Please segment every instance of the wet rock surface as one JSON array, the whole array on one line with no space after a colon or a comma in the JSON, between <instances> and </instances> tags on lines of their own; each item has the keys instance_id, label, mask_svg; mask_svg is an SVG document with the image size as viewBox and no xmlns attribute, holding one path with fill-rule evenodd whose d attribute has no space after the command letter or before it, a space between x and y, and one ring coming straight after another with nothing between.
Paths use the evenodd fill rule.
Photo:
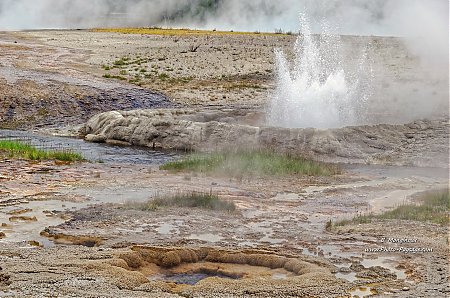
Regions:
<instances>
[{"instance_id":1,"label":"wet rock surface","mask_svg":"<svg viewBox=\"0 0 450 298\"><path fill-rule=\"evenodd\" d=\"M223 121L233 116L233 111L209 111L208 113L182 109L166 109L160 110L111 111L93 116L80 131L87 141L98 142L115 141L124 141L134 145L171 149L205 151L239 148L263 148L315 157L325 161L424 166L448 167L449 124L446 119L416 121L405 125L390 125L384 124L368 126L360 126L323 130L310 128L306 129L290 129L233 124Z\"/></svg>"}]
</instances>

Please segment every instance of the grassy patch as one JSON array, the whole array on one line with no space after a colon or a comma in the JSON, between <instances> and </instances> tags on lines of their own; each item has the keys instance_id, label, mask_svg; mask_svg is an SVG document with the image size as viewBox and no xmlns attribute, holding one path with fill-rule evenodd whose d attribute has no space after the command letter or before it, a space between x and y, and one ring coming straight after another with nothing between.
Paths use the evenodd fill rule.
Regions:
<instances>
[{"instance_id":1,"label":"grassy patch","mask_svg":"<svg viewBox=\"0 0 450 298\"><path fill-rule=\"evenodd\" d=\"M158 77L159 79L164 81L165 80L169 79L169 75L165 73L162 73L158 75Z\"/></svg>"},{"instance_id":2,"label":"grassy patch","mask_svg":"<svg viewBox=\"0 0 450 298\"><path fill-rule=\"evenodd\" d=\"M344 220L334 223L335 226L341 226L351 224L360 224L369 223L375 220L389 220L394 219L419 221L428 222L444 225L449 225L450 200L450 196L448 188L447 190L424 192L417 200L417 204L411 203L401 205L392 210L379 214L360 215L350 220Z\"/></svg>"},{"instance_id":3,"label":"grassy patch","mask_svg":"<svg viewBox=\"0 0 450 298\"><path fill-rule=\"evenodd\" d=\"M11 158L20 158L32 160L57 160L71 162L85 160L79 153L74 152L70 150L63 150L49 151L38 149L33 146L19 141L7 140L0 140L0 153L5 153Z\"/></svg>"},{"instance_id":4,"label":"grassy patch","mask_svg":"<svg viewBox=\"0 0 450 298\"><path fill-rule=\"evenodd\" d=\"M131 60L127 57L122 57L122 58L117 60L113 62L114 66L124 66L129 64L128 61Z\"/></svg>"},{"instance_id":5,"label":"grassy patch","mask_svg":"<svg viewBox=\"0 0 450 298\"><path fill-rule=\"evenodd\" d=\"M219 152L207 154L193 154L179 161L170 162L160 167L159 169L175 171L188 171L206 173L215 173L230 176L241 176L245 175L260 176L270 176L274 175L278 176L295 175L326 176L337 174L340 172L337 166L325 164L301 157L262 151L242 151L240 152Z\"/></svg>"},{"instance_id":6,"label":"grassy patch","mask_svg":"<svg viewBox=\"0 0 450 298\"><path fill-rule=\"evenodd\" d=\"M218 195L211 193L194 192L184 193L180 192L175 194L163 196L159 195L145 202L129 202L124 205L124 208L129 209L135 209L145 211L153 211L161 207L178 207L199 208L211 210L226 211L231 212L235 210L235 206L234 203L223 200L218 197Z\"/></svg>"},{"instance_id":7,"label":"grassy patch","mask_svg":"<svg viewBox=\"0 0 450 298\"><path fill-rule=\"evenodd\" d=\"M125 77L116 75L106 74L102 76L105 78L110 78L122 80L128 80Z\"/></svg>"}]
</instances>

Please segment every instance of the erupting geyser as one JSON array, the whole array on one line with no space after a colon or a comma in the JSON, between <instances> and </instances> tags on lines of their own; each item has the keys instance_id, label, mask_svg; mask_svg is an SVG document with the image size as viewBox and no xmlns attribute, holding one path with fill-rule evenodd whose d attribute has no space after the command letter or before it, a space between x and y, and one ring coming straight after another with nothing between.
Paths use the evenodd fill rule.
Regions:
<instances>
[{"instance_id":1,"label":"erupting geyser","mask_svg":"<svg viewBox=\"0 0 450 298\"><path fill-rule=\"evenodd\" d=\"M329 28L324 24L322 34L316 36L311 33L311 29L305 16L301 15L300 20L302 26L294 47L295 58L291 65L283 51L279 49L275 50L277 73L277 86L269 104L267 119L268 125L292 128L303 128L307 127L324 128L331 128L359 124L363 122L366 104L369 94L370 71L366 70L365 55L361 56L353 71L344 70L339 36L331 34Z\"/></svg>"}]
</instances>

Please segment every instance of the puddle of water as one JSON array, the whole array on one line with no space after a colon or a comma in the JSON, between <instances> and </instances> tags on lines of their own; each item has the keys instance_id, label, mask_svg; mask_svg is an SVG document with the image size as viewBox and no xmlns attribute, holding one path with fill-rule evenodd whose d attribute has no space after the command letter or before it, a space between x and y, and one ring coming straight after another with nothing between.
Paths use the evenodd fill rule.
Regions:
<instances>
[{"instance_id":1,"label":"puddle of water","mask_svg":"<svg viewBox=\"0 0 450 298\"><path fill-rule=\"evenodd\" d=\"M345 170L361 175L365 175L383 177L391 177L406 178L410 178L414 176L419 176L423 178L432 178L433 180L436 178L448 179L448 169L444 168L417 167L399 166L375 165L351 164L340 164Z\"/></svg>"},{"instance_id":2,"label":"puddle of water","mask_svg":"<svg viewBox=\"0 0 450 298\"><path fill-rule=\"evenodd\" d=\"M18 292L12 291L1 291L0 289L0 297L16 297L17 293Z\"/></svg>"},{"instance_id":3,"label":"puddle of water","mask_svg":"<svg viewBox=\"0 0 450 298\"><path fill-rule=\"evenodd\" d=\"M353 257L357 257L361 255L360 253L357 253L349 251L342 251L342 245L329 244L325 244L323 245L319 245L317 248L323 252L324 256L337 256L347 258Z\"/></svg>"},{"instance_id":4,"label":"puddle of water","mask_svg":"<svg viewBox=\"0 0 450 298\"><path fill-rule=\"evenodd\" d=\"M288 278L288 275L283 273L274 273L272 276L273 279L278 280L284 280Z\"/></svg>"},{"instance_id":5,"label":"puddle of water","mask_svg":"<svg viewBox=\"0 0 450 298\"><path fill-rule=\"evenodd\" d=\"M350 294L352 298L354 297L358 297L362 298L363 297L367 297L373 295L372 289L368 287L360 287L350 291Z\"/></svg>"},{"instance_id":6,"label":"puddle of water","mask_svg":"<svg viewBox=\"0 0 450 298\"><path fill-rule=\"evenodd\" d=\"M346 258L361 257L361 253L359 253L351 251L343 251L343 246L362 246L366 244L362 242L355 242L353 243L341 243L337 244L331 243L327 244L319 245L315 248L311 250L307 248L304 248L302 254L307 255L313 256L317 256L321 251L325 257L329 257L336 256Z\"/></svg>"},{"instance_id":7,"label":"puddle of water","mask_svg":"<svg viewBox=\"0 0 450 298\"><path fill-rule=\"evenodd\" d=\"M133 229L117 228L115 229L118 231L120 231L128 233L141 233L143 232L143 228L141 227L140 227Z\"/></svg>"},{"instance_id":8,"label":"puddle of water","mask_svg":"<svg viewBox=\"0 0 450 298\"><path fill-rule=\"evenodd\" d=\"M318 255L317 250L311 250L307 248L303 248L302 253L303 255L312 256L316 256Z\"/></svg>"},{"instance_id":9,"label":"puddle of water","mask_svg":"<svg viewBox=\"0 0 450 298\"><path fill-rule=\"evenodd\" d=\"M205 241L208 242L217 242L222 240L223 238L221 236L209 233L204 233L206 234L193 234L189 235L188 239Z\"/></svg>"},{"instance_id":10,"label":"puddle of water","mask_svg":"<svg viewBox=\"0 0 450 298\"><path fill-rule=\"evenodd\" d=\"M241 211L244 218L250 219L262 217L264 214L264 212L256 209L245 209Z\"/></svg>"},{"instance_id":11,"label":"puddle of water","mask_svg":"<svg viewBox=\"0 0 450 298\"><path fill-rule=\"evenodd\" d=\"M269 222L252 222L247 224L252 230L253 231L260 233L268 234L272 234L273 232L273 230Z\"/></svg>"},{"instance_id":12,"label":"puddle of water","mask_svg":"<svg viewBox=\"0 0 450 298\"><path fill-rule=\"evenodd\" d=\"M35 237L35 241L37 241L41 246L45 248L54 247L55 245L54 241L49 239L45 237L39 236L40 237Z\"/></svg>"},{"instance_id":13,"label":"puddle of water","mask_svg":"<svg viewBox=\"0 0 450 298\"><path fill-rule=\"evenodd\" d=\"M285 242L288 240L282 239L272 238L268 235L265 236L258 241L263 242L267 242L273 244L279 244L283 242Z\"/></svg>"},{"instance_id":14,"label":"puddle of water","mask_svg":"<svg viewBox=\"0 0 450 298\"><path fill-rule=\"evenodd\" d=\"M240 242L239 241L238 246L245 247L252 247L257 246L257 243L249 241L242 241L244 242Z\"/></svg>"},{"instance_id":15,"label":"puddle of water","mask_svg":"<svg viewBox=\"0 0 450 298\"><path fill-rule=\"evenodd\" d=\"M396 269L394 263L395 265L395 261L391 258L385 257L378 257L374 259L365 259L361 261L361 265L367 268L378 266L385 268L396 274L398 280L405 280L407 277L405 272L401 270Z\"/></svg>"},{"instance_id":16,"label":"puddle of water","mask_svg":"<svg viewBox=\"0 0 450 298\"><path fill-rule=\"evenodd\" d=\"M398 206L407 202L408 202L408 197L416 193L421 192L426 190L426 188L412 188L414 189L402 190L397 190L390 192L384 196L373 199L370 201L371 211L374 213L379 213L385 211L386 209L390 209Z\"/></svg>"},{"instance_id":17,"label":"puddle of water","mask_svg":"<svg viewBox=\"0 0 450 298\"><path fill-rule=\"evenodd\" d=\"M73 194L84 196L91 197L93 202L109 203L124 204L130 202L143 202L154 196L157 193L153 187L145 188L121 187L108 187L110 188L84 189L77 189L67 192Z\"/></svg>"},{"instance_id":18,"label":"puddle of water","mask_svg":"<svg viewBox=\"0 0 450 298\"><path fill-rule=\"evenodd\" d=\"M178 234L179 232L178 228L174 225L169 223L163 223L157 228L156 229L159 234L165 235L174 234Z\"/></svg>"},{"instance_id":19,"label":"puddle of water","mask_svg":"<svg viewBox=\"0 0 450 298\"><path fill-rule=\"evenodd\" d=\"M350 282L353 282L357 280L356 273L354 272L339 272L335 274L336 278L339 278L344 279Z\"/></svg>"},{"instance_id":20,"label":"puddle of water","mask_svg":"<svg viewBox=\"0 0 450 298\"><path fill-rule=\"evenodd\" d=\"M148 279L153 280L172 282L179 284L195 285L196 284L200 281L207 278L211 277L215 277L231 279L236 279L238 278L228 276L220 273L207 273L209 274L203 273L176 273L172 274L165 274L167 275L161 274L152 276Z\"/></svg>"},{"instance_id":21,"label":"puddle of water","mask_svg":"<svg viewBox=\"0 0 450 298\"><path fill-rule=\"evenodd\" d=\"M278 193L276 196L271 198L270 200L281 201L297 201L301 200L301 199L298 194L294 193Z\"/></svg>"},{"instance_id":22,"label":"puddle of water","mask_svg":"<svg viewBox=\"0 0 450 298\"><path fill-rule=\"evenodd\" d=\"M0 240L2 242L20 242L37 241L41 246L48 247L54 246L54 243L50 240L44 237L40 236L40 232L49 226L55 226L64 223L65 220L56 215L52 216L46 216L50 214L43 212L46 211L56 211L56 212L69 210L73 208L80 208L88 206L89 202L70 202L55 200L51 200L47 201L32 201L7 208L2 209L0 213L0 222L7 223L8 227L2 227L2 231L5 231L6 237ZM10 222L9 219L12 216L5 213L14 209L30 209L32 210L22 214L20 214L29 217L36 217L37 221L22 221Z\"/></svg>"}]
</instances>

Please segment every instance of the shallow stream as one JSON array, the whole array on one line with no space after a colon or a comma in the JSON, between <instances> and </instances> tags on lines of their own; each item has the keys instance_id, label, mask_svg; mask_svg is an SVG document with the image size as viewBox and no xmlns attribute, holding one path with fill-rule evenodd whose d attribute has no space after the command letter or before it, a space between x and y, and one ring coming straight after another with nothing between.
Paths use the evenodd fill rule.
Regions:
<instances>
[{"instance_id":1,"label":"shallow stream","mask_svg":"<svg viewBox=\"0 0 450 298\"><path fill-rule=\"evenodd\" d=\"M179 154L169 151L160 151L142 147L109 145L102 143L94 143L86 142L81 139L65 137L59 137L23 131L9 130L0 130L0 139L18 140L35 146L40 149L49 150L72 150L81 154L87 159L92 162L117 163L136 164L159 165L176 158Z\"/></svg>"}]
</instances>

